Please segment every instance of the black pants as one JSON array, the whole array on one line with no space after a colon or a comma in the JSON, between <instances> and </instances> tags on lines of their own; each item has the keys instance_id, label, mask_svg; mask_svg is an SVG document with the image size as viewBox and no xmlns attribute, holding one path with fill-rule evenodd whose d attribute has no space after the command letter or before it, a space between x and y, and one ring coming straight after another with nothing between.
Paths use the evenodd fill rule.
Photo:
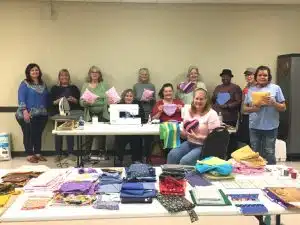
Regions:
<instances>
[{"instance_id":1,"label":"black pants","mask_svg":"<svg viewBox=\"0 0 300 225\"><path fill-rule=\"evenodd\" d=\"M237 133L238 139L238 141L242 142L248 145L250 145L250 141L249 128L249 115L242 115L242 117L240 121L239 128Z\"/></svg>"},{"instance_id":2,"label":"black pants","mask_svg":"<svg viewBox=\"0 0 300 225\"><path fill-rule=\"evenodd\" d=\"M55 135L55 146L56 152L59 156L60 155L62 154L62 150L63 138L64 136L59 135ZM74 137L72 136L66 136L67 144L67 150L68 154L74 154L73 150L74 148Z\"/></svg>"},{"instance_id":3,"label":"black pants","mask_svg":"<svg viewBox=\"0 0 300 225\"><path fill-rule=\"evenodd\" d=\"M89 152L91 152L93 141L95 138L97 141L97 142L99 149L97 150L105 150L106 148L106 136L86 136L85 139L86 150ZM98 122L107 122L107 120L103 118L103 114L102 112L97 114L93 113L90 113L90 115L91 117L96 116L98 117Z\"/></svg>"},{"instance_id":4,"label":"black pants","mask_svg":"<svg viewBox=\"0 0 300 225\"><path fill-rule=\"evenodd\" d=\"M235 149L236 151L238 147L237 134L238 133L231 133L230 136L229 145L228 143L227 152L227 159L231 158L231 153L235 151ZM224 123L233 127L237 127L236 126L237 121L224 121Z\"/></svg>"},{"instance_id":5,"label":"black pants","mask_svg":"<svg viewBox=\"0 0 300 225\"><path fill-rule=\"evenodd\" d=\"M41 154L41 150L42 134L46 125L48 118L47 116L38 116L31 118L29 123L23 120L25 119L16 119L19 124L22 130L23 134L23 142L25 150L25 151L29 157L30 156L36 154Z\"/></svg>"},{"instance_id":6,"label":"black pants","mask_svg":"<svg viewBox=\"0 0 300 225\"><path fill-rule=\"evenodd\" d=\"M133 136L127 135L125 136L116 136L115 141L115 150L120 161L123 161L125 149L126 146L129 142L132 152L132 161L142 161L143 150L142 149L142 137L140 136Z\"/></svg>"},{"instance_id":7,"label":"black pants","mask_svg":"<svg viewBox=\"0 0 300 225\"><path fill-rule=\"evenodd\" d=\"M153 135L146 135L142 137L143 139L144 146L144 150L143 152L145 157L148 158L150 157L152 149L152 147L154 139Z\"/></svg>"}]
</instances>

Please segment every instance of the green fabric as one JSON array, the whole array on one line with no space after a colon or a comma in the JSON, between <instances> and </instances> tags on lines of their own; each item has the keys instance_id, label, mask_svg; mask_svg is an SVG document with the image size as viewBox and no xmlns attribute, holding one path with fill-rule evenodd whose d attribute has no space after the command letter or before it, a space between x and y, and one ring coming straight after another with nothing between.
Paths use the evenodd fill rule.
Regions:
<instances>
[{"instance_id":1,"label":"green fabric","mask_svg":"<svg viewBox=\"0 0 300 225\"><path fill-rule=\"evenodd\" d=\"M182 92L181 90L177 90L176 95L176 97L184 102L184 104L191 104L193 100L193 92L187 93ZM197 88L203 88L204 90L208 90L207 89L204 83L202 82L197 82L196 87Z\"/></svg>"},{"instance_id":2,"label":"green fabric","mask_svg":"<svg viewBox=\"0 0 300 225\"><path fill-rule=\"evenodd\" d=\"M176 148L180 146L180 129L178 123L169 122L165 122L160 124L160 139L163 140L164 145L163 147L164 149L173 148L171 149Z\"/></svg>"},{"instance_id":3,"label":"green fabric","mask_svg":"<svg viewBox=\"0 0 300 225\"><path fill-rule=\"evenodd\" d=\"M80 104L83 108L84 106L84 120L86 121L90 121L91 119L90 113L96 114L103 113L103 117L108 120L109 120L108 106L106 95L105 93L108 89L108 87L104 82L100 82L95 88L91 88L89 85L89 83L84 83L81 90L81 97L85 90L87 89L99 97L92 105L86 104L81 98L80 100Z\"/></svg>"}]
</instances>

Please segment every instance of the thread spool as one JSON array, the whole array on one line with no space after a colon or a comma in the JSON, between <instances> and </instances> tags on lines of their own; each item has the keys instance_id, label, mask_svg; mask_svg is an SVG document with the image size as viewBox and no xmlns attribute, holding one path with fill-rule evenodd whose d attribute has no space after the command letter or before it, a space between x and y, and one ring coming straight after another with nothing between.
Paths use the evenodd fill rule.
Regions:
<instances>
[{"instance_id":1,"label":"thread spool","mask_svg":"<svg viewBox=\"0 0 300 225\"><path fill-rule=\"evenodd\" d=\"M295 171L291 172L291 177L292 179L296 179L297 177L297 172L293 172Z\"/></svg>"}]
</instances>

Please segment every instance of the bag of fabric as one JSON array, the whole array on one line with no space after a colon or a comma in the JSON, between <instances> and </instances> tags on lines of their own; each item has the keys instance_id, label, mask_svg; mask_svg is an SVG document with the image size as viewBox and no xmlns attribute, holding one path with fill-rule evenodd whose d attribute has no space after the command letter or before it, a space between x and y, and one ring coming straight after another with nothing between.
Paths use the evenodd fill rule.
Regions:
<instances>
[{"instance_id":1,"label":"bag of fabric","mask_svg":"<svg viewBox=\"0 0 300 225\"><path fill-rule=\"evenodd\" d=\"M111 88L107 91L105 92L110 104L117 104L121 99L121 98L117 92L115 88L116 87L113 87Z\"/></svg>"},{"instance_id":2,"label":"bag of fabric","mask_svg":"<svg viewBox=\"0 0 300 225\"><path fill-rule=\"evenodd\" d=\"M98 98L100 97L96 95L90 91L91 90L86 89L80 98L85 101L88 102L95 102L97 98Z\"/></svg>"},{"instance_id":3,"label":"bag of fabric","mask_svg":"<svg viewBox=\"0 0 300 225\"><path fill-rule=\"evenodd\" d=\"M145 101L147 102L153 99L153 97L154 91L148 89L144 89L142 96L140 100L141 101Z\"/></svg>"},{"instance_id":4,"label":"bag of fabric","mask_svg":"<svg viewBox=\"0 0 300 225\"><path fill-rule=\"evenodd\" d=\"M175 114L177 107L177 105L175 104L164 104L163 107L163 111L164 111L166 115L171 116Z\"/></svg>"},{"instance_id":5,"label":"bag of fabric","mask_svg":"<svg viewBox=\"0 0 300 225\"><path fill-rule=\"evenodd\" d=\"M199 127L199 121L196 119L192 120L188 120L184 121L183 126L186 131L190 133L192 131L193 131Z\"/></svg>"}]
</instances>

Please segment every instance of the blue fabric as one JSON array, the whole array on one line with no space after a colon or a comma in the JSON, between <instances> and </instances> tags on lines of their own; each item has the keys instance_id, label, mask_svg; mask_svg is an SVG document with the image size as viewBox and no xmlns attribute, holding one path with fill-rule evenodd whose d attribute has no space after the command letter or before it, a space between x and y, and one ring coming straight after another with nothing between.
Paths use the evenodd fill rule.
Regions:
<instances>
[{"instance_id":1,"label":"blue fabric","mask_svg":"<svg viewBox=\"0 0 300 225\"><path fill-rule=\"evenodd\" d=\"M180 147L173 149L170 151L167 157L167 164L172 164L191 165L195 165L195 164L199 158L201 153L202 145L199 145L186 141L180 145Z\"/></svg>"},{"instance_id":2,"label":"blue fabric","mask_svg":"<svg viewBox=\"0 0 300 225\"><path fill-rule=\"evenodd\" d=\"M103 185L99 185L98 191L96 192L101 193L119 193L121 190L122 184L118 183L114 183L116 184L109 184Z\"/></svg>"},{"instance_id":3,"label":"blue fabric","mask_svg":"<svg viewBox=\"0 0 300 225\"><path fill-rule=\"evenodd\" d=\"M122 190L148 190L146 189L154 190L155 188L155 183L153 182L126 182L128 183L123 183L122 188Z\"/></svg>"},{"instance_id":4,"label":"blue fabric","mask_svg":"<svg viewBox=\"0 0 300 225\"><path fill-rule=\"evenodd\" d=\"M142 193L140 190L134 191L135 190L131 190L126 193L125 194L122 190L120 196L122 198L133 198L138 197L136 198L146 197L144 198L149 197L155 197L156 195L156 190L146 190L148 191L144 190Z\"/></svg>"},{"instance_id":5,"label":"blue fabric","mask_svg":"<svg viewBox=\"0 0 300 225\"><path fill-rule=\"evenodd\" d=\"M131 179L145 177L155 177L155 168L152 167L146 164L138 163L134 164L132 164L128 169L126 175L127 173L127 179Z\"/></svg>"},{"instance_id":6,"label":"blue fabric","mask_svg":"<svg viewBox=\"0 0 300 225\"><path fill-rule=\"evenodd\" d=\"M275 108L274 106L262 106L260 110L258 112L254 112L249 114L249 128L251 128L261 130L272 130L278 128L279 124L279 113ZM261 88L256 86L250 87L247 94L245 98L245 104L251 105L252 101L252 92L268 92L270 93L270 97L276 101L276 102L281 103L285 101L285 99L281 89L278 85L274 84L269 84L265 87Z\"/></svg>"},{"instance_id":7,"label":"blue fabric","mask_svg":"<svg viewBox=\"0 0 300 225\"><path fill-rule=\"evenodd\" d=\"M231 98L230 93L226 92L220 92L217 94L217 98L216 101L219 105L223 105L227 103L230 99Z\"/></svg>"},{"instance_id":8,"label":"blue fabric","mask_svg":"<svg viewBox=\"0 0 300 225\"><path fill-rule=\"evenodd\" d=\"M26 81L22 81L22 82L19 87L18 92L18 108L16 113L16 117L20 119L23 118L23 110L27 109L31 116L32 117L43 115L47 115L47 108L49 105L49 94L47 88L44 84L38 85L30 84Z\"/></svg>"},{"instance_id":9,"label":"blue fabric","mask_svg":"<svg viewBox=\"0 0 300 225\"><path fill-rule=\"evenodd\" d=\"M101 185L114 184L121 184L123 181L120 175L118 174L120 173L110 173L104 172L101 177L100 182Z\"/></svg>"},{"instance_id":10,"label":"blue fabric","mask_svg":"<svg viewBox=\"0 0 300 225\"><path fill-rule=\"evenodd\" d=\"M259 153L263 158L267 160L269 166L270 165L275 165L276 163L275 150L275 145L278 132L278 129L268 130L264 130L250 129L250 140L251 146L254 151Z\"/></svg>"},{"instance_id":11,"label":"blue fabric","mask_svg":"<svg viewBox=\"0 0 300 225\"><path fill-rule=\"evenodd\" d=\"M211 171L214 171L220 174L221 175L227 176L227 175L231 174L233 169L232 165L228 163L228 164L215 165L211 166L212 165L201 164L197 163L195 167L196 167L196 169L199 173L203 173ZM208 157L202 160L203 161L210 159L212 157Z\"/></svg>"}]
</instances>

